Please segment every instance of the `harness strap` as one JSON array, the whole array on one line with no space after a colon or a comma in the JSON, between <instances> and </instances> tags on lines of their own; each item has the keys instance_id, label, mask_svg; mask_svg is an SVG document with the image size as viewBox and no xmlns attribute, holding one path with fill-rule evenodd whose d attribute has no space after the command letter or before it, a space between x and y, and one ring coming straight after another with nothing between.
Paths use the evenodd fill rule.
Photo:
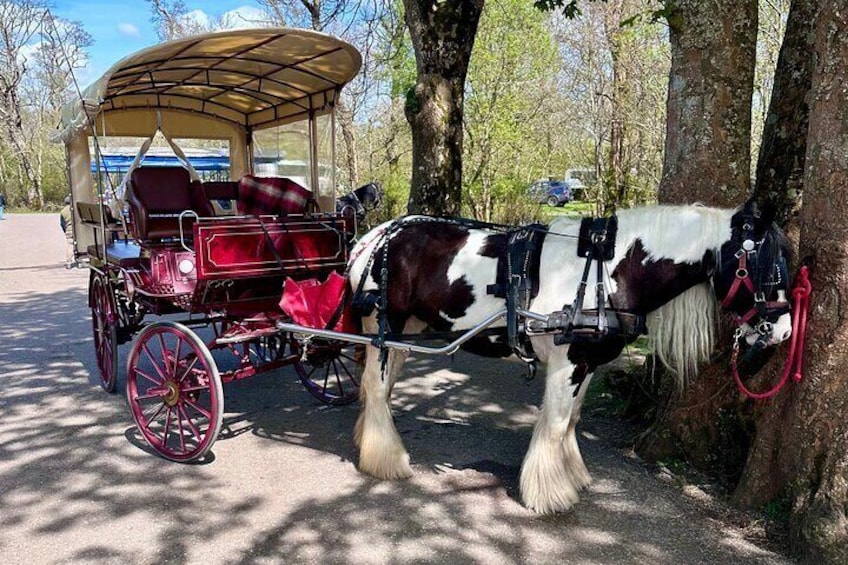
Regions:
<instances>
[{"instance_id":1,"label":"harness strap","mask_svg":"<svg viewBox=\"0 0 848 565\"><path fill-rule=\"evenodd\" d=\"M755 292L754 284L750 277L750 273L747 267L747 257L748 253L741 249L738 255L738 267L736 272L736 276L727 294L721 304L722 307L727 308L733 301L741 286L745 286L753 295Z\"/></svg>"}]
</instances>

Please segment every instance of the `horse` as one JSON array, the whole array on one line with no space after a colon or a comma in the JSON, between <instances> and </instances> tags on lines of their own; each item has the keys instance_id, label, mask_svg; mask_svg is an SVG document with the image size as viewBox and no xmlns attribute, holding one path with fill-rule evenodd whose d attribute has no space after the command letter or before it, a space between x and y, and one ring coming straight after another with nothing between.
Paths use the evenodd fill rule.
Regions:
<instances>
[{"instance_id":1,"label":"horse","mask_svg":"<svg viewBox=\"0 0 848 565\"><path fill-rule=\"evenodd\" d=\"M336 213L343 213L346 209L352 211L358 222L362 222L364 220L366 213L380 207L382 200L382 187L376 182L370 182L342 196L336 200Z\"/></svg>"},{"instance_id":2,"label":"horse","mask_svg":"<svg viewBox=\"0 0 848 565\"><path fill-rule=\"evenodd\" d=\"M738 321L737 337L771 347L787 339L791 334L786 267L789 242L773 221L774 211L759 213L752 201L737 209L722 209L699 206L655 206L619 211L615 248L604 265L605 308L645 317L648 335L660 360L676 372L678 386L683 386L713 351L716 315L720 307ZM508 231L441 218L411 216L382 224L364 235L350 254L350 286L360 294L379 294L383 285L384 331L391 335L418 334L428 329L439 332L460 332L476 326L504 306L504 299L488 293L507 251ZM548 366L542 406L520 472L520 497L527 507L541 514L568 511L579 499L579 492L592 481L583 461L575 433L586 391L596 368L615 359L636 335L632 332L558 345L553 334L530 335L529 341L537 359ZM360 471L383 480L411 477L410 458L392 421L390 396L408 352L394 349L382 353L373 343L366 347L360 392L361 409L354 431ZM572 304L586 264L578 255L580 220L558 219L549 225L539 253L537 294L529 303L529 311L546 314L563 310L563 304ZM466 344L472 352L505 357L512 351L499 336L477 336ZM364 334L380 335L379 310L357 316ZM585 296L587 311L600 299L592 291Z\"/></svg>"}]
</instances>

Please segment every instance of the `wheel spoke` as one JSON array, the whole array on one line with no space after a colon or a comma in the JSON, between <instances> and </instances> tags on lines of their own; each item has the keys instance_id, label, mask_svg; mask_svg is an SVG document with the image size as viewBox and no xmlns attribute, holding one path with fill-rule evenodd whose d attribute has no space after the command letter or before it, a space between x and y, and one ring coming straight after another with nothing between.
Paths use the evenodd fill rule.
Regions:
<instances>
[{"instance_id":1,"label":"wheel spoke","mask_svg":"<svg viewBox=\"0 0 848 565\"><path fill-rule=\"evenodd\" d=\"M199 443L202 439L201 434L198 430L193 423L186 410L180 405L177 406L179 411L185 419L188 426L193 435L195 440Z\"/></svg>"},{"instance_id":2,"label":"wheel spoke","mask_svg":"<svg viewBox=\"0 0 848 565\"><path fill-rule=\"evenodd\" d=\"M171 375L175 374L175 369L170 366L168 359L168 355L169 351L166 346L164 338L164 332L160 332L156 335L160 344L163 363L163 367L167 373Z\"/></svg>"},{"instance_id":3,"label":"wheel spoke","mask_svg":"<svg viewBox=\"0 0 848 565\"><path fill-rule=\"evenodd\" d=\"M179 359L180 361L181 348L183 340L178 337L176 345L176 350L174 354L173 361L174 364L172 374L176 375L176 370Z\"/></svg>"},{"instance_id":4,"label":"wheel spoke","mask_svg":"<svg viewBox=\"0 0 848 565\"><path fill-rule=\"evenodd\" d=\"M172 407L168 406L167 409L166 420L163 434L162 439L162 446L167 448L167 444L169 435L169 430L171 422L172 411Z\"/></svg>"},{"instance_id":5,"label":"wheel spoke","mask_svg":"<svg viewBox=\"0 0 848 565\"><path fill-rule=\"evenodd\" d=\"M141 376L147 380L157 385L164 385L165 379L157 380L153 377L147 374L137 367L134 370L135 373Z\"/></svg>"},{"instance_id":6,"label":"wheel spoke","mask_svg":"<svg viewBox=\"0 0 848 565\"><path fill-rule=\"evenodd\" d=\"M154 358L153 355L149 349L148 344L145 342L142 346L142 350L144 351L148 358L151 363L161 379L161 381L159 384L163 383L167 378L160 367L158 363ZM163 350L163 362L165 356Z\"/></svg>"},{"instance_id":7,"label":"wheel spoke","mask_svg":"<svg viewBox=\"0 0 848 565\"><path fill-rule=\"evenodd\" d=\"M197 363L198 359L199 358L195 356L184 372L182 376L178 379L178 382L183 382L188 374L192 371Z\"/></svg>"},{"instance_id":8,"label":"wheel spoke","mask_svg":"<svg viewBox=\"0 0 848 565\"><path fill-rule=\"evenodd\" d=\"M184 454L186 452L185 433L183 426L183 420L181 415L181 411L179 410L179 406L178 404L176 409L177 415L177 420L179 428L179 437L181 450Z\"/></svg>"},{"instance_id":9,"label":"wheel spoke","mask_svg":"<svg viewBox=\"0 0 848 565\"><path fill-rule=\"evenodd\" d=\"M356 377L348 368L343 362L339 361L339 364L348 376L352 382L358 386L358 382Z\"/></svg>"},{"instance_id":10,"label":"wheel spoke","mask_svg":"<svg viewBox=\"0 0 848 565\"><path fill-rule=\"evenodd\" d=\"M332 360L334 372L339 390L339 396L344 396L344 386L342 382L340 372L337 365L337 359Z\"/></svg>"},{"instance_id":11,"label":"wheel spoke","mask_svg":"<svg viewBox=\"0 0 848 565\"><path fill-rule=\"evenodd\" d=\"M146 412L144 413L145 421L147 422L151 422L157 418L161 413L163 409L167 407L166 403L163 400L159 405L157 410L149 417ZM155 403L152 407L156 407Z\"/></svg>"},{"instance_id":12,"label":"wheel spoke","mask_svg":"<svg viewBox=\"0 0 848 565\"><path fill-rule=\"evenodd\" d=\"M206 410L194 402L188 399L184 399L184 403L193 408L205 417L211 420L212 416L210 412Z\"/></svg>"}]
</instances>

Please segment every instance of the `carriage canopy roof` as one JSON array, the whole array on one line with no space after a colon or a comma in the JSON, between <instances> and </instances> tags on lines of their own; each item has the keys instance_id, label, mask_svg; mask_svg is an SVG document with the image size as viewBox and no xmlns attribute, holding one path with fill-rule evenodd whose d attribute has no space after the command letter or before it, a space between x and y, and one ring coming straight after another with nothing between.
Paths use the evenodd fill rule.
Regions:
<instances>
[{"instance_id":1,"label":"carriage canopy roof","mask_svg":"<svg viewBox=\"0 0 848 565\"><path fill-rule=\"evenodd\" d=\"M163 43L142 50L119 61L98 80L83 91L82 98L64 107L56 139L67 142L88 129L88 117L95 118L101 113L133 109L164 109L199 113L245 127L256 129L301 118L311 111L319 113L332 107L340 88L356 75L361 65L361 56L353 46L332 36L308 30L281 28L260 28L235 30L199 35Z\"/></svg>"}]
</instances>

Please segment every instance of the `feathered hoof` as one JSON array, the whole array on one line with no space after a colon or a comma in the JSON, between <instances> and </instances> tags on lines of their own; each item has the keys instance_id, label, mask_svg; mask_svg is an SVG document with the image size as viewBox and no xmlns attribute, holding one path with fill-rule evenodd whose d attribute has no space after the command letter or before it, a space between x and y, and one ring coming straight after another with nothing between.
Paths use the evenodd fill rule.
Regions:
<instances>
[{"instance_id":1,"label":"feathered hoof","mask_svg":"<svg viewBox=\"0 0 848 565\"><path fill-rule=\"evenodd\" d=\"M394 480L405 479L411 477L413 473L409 461L409 455L403 450L392 450L390 451L369 449L367 445L363 445L360 451L360 459L358 467L361 472L382 480Z\"/></svg>"},{"instance_id":2,"label":"feathered hoof","mask_svg":"<svg viewBox=\"0 0 848 565\"><path fill-rule=\"evenodd\" d=\"M578 491L569 481L559 481L555 484L543 483L540 477L535 477L530 474L522 473L520 488L522 501L526 507L540 514L564 513L570 510L580 499Z\"/></svg>"},{"instance_id":3,"label":"feathered hoof","mask_svg":"<svg viewBox=\"0 0 848 565\"><path fill-rule=\"evenodd\" d=\"M520 481L520 490L523 503L530 509L541 514L549 514L569 511L580 500L579 491L591 483L591 477L579 458L572 466L561 460L547 460L547 464L539 458L534 458L526 461L521 470Z\"/></svg>"}]
</instances>

